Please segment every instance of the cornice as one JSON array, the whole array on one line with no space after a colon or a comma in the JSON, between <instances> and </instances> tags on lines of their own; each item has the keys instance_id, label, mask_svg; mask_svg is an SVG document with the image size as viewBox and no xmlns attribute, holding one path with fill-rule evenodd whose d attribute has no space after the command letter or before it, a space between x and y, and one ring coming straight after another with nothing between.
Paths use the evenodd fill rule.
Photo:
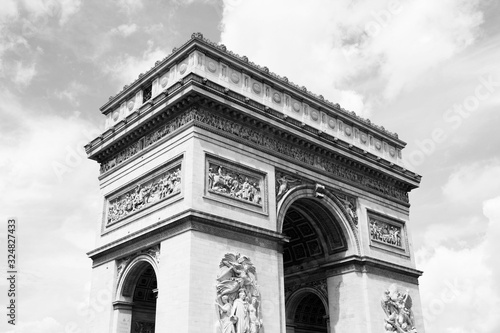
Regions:
<instances>
[{"instance_id":1,"label":"cornice","mask_svg":"<svg viewBox=\"0 0 500 333\"><path fill-rule=\"evenodd\" d=\"M196 231L236 240L254 245L278 250L282 243L288 242L288 237L282 234L269 230L239 222L231 219L221 217L196 210L189 209L181 213L158 222L99 247L86 254L93 260L94 267L113 259L135 252L140 248L146 248L159 243L164 240L189 231Z\"/></svg>"},{"instance_id":2,"label":"cornice","mask_svg":"<svg viewBox=\"0 0 500 333\"><path fill-rule=\"evenodd\" d=\"M89 157L103 163L108 159L124 149L135 143L157 127L170 121L194 105L212 108L218 113L227 117L234 117L239 122L258 129L267 135L277 137L293 145L339 161L347 166L352 167L386 181L398 183L408 191L418 186L420 176L349 144L340 139L320 132L316 129L301 124L295 120L255 102L249 101L242 96L226 90L219 86L212 84L198 76L192 74L176 87L173 87L162 96L158 96L144 108L126 118L126 122L108 135L104 135L86 146ZM120 161L132 158L133 154L126 153ZM165 105L166 94L170 99L170 106ZM244 110L253 112L244 112L234 107L239 104ZM226 136L225 131L219 131L219 135ZM222 103L228 99L231 103ZM223 101L216 101L217 96ZM198 126L205 127L200 122ZM214 98L208 98L211 94ZM104 173L108 170L106 166Z\"/></svg>"},{"instance_id":3,"label":"cornice","mask_svg":"<svg viewBox=\"0 0 500 333\"><path fill-rule=\"evenodd\" d=\"M190 51L197 50L204 54L237 66L241 71L257 77L272 86L297 96L297 99L306 101L313 104L319 109L332 113L358 126L381 136L390 141L397 146L402 148L407 144L399 139L397 134L389 132L382 126L378 126L374 124L368 119L357 116L355 112L344 109L338 103L334 103L327 100L321 95L317 95L308 90L305 86L301 86L289 81L287 77L280 76L270 71L267 67L258 65L248 60L248 57L239 55L227 49L224 45L215 43L203 37L202 33L193 33L191 39L178 48L174 48L171 54L162 60L156 62L154 66L145 73L141 73L135 81L129 85L124 86L123 90L114 96L110 97L108 102L103 105L100 109L105 114L118 107L120 103L124 101L142 86L158 77L172 66L180 62Z\"/></svg>"}]
</instances>

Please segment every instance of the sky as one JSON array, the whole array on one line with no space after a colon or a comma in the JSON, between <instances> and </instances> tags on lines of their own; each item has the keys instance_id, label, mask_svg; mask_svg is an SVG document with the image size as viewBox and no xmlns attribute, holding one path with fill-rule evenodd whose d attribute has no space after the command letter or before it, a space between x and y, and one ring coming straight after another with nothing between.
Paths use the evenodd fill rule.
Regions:
<instances>
[{"instance_id":1,"label":"sky","mask_svg":"<svg viewBox=\"0 0 500 333\"><path fill-rule=\"evenodd\" d=\"M419 281L427 332L462 333L498 333L500 328L500 262L495 255L500 252L500 39L500 2L491 0L358 0L344 1L246 0L113 0L2 0L0 16L0 217L3 221L12 216L18 217L19 315L15 330L1 315L0 331L9 333L84 332L85 322L99 311L108 298L89 299L91 260L85 255L95 245L103 200L99 191L97 162L87 160L82 146L103 132L105 120L99 109L109 98L189 39L193 32L202 32L204 36L292 81L398 134L408 145L402 153L408 168L423 176L420 188L411 192L410 229L418 269L425 271ZM0 280L0 307L5 309L7 280ZM7 222L1 222L0 243L5 249ZM6 261L1 259L0 268L6 272Z\"/></svg>"}]
</instances>

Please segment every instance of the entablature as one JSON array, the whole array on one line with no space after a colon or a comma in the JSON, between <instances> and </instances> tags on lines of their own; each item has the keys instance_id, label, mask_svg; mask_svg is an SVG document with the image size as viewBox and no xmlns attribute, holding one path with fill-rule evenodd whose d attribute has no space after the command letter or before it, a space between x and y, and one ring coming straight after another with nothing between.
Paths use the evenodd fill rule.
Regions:
<instances>
[{"instance_id":1,"label":"entablature","mask_svg":"<svg viewBox=\"0 0 500 333\"><path fill-rule=\"evenodd\" d=\"M175 134L177 130L192 125L204 128L231 139L250 145L271 154L300 163L341 180L350 182L384 195L394 198L403 203L408 203L407 192L418 186L420 176L397 165L359 148L339 138L320 131L310 126L304 126L299 122L259 103L250 101L240 94L228 90L195 74L190 74L175 86L155 98L151 102L127 117L120 127L106 133L86 146L89 157L101 163L101 178L117 169L119 165L135 158Z\"/></svg>"},{"instance_id":2,"label":"entablature","mask_svg":"<svg viewBox=\"0 0 500 333\"><path fill-rule=\"evenodd\" d=\"M193 34L192 39L178 49L174 49L171 55L161 61L157 61L154 67L145 74L140 74L138 79L109 100L100 110L107 116L104 135L123 126L130 116L145 109L159 96L171 90L183 82L186 77L192 74L196 74L232 92L236 92L251 102L257 102L287 118L291 118L305 127L311 127L322 133L337 136L352 145L403 167L402 150L406 144L398 138L397 134L391 133L367 120L362 118L319 96L312 93L305 88L292 83L285 77L281 77L269 71L268 67L261 67L249 61L247 57L241 57L227 50L224 45L218 45L207 40L200 34Z\"/></svg>"}]
</instances>

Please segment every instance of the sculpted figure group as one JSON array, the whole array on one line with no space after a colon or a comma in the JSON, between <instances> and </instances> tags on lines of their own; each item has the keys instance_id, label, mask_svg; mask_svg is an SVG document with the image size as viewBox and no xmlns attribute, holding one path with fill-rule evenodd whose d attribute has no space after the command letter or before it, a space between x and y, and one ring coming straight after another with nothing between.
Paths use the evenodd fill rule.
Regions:
<instances>
[{"instance_id":1,"label":"sculpted figure group","mask_svg":"<svg viewBox=\"0 0 500 333\"><path fill-rule=\"evenodd\" d=\"M412 310L412 300L407 289L403 295L398 289L397 285L393 284L385 291L381 301L381 305L386 315L384 328L386 333L396 332L399 333L418 333L414 325L414 318Z\"/></svg>"},{"instance_id":2,"label":"sculpted figure group","mask_svg":"<svg viewBox=\"0 0 500 333\"><path fill-rule=\"evenodd\" d=\"M257 333L261 330L262 324L260 313L260 295L257 287L255 268L248 257L238 254L236 255L229 253L225 255L220 264L220 271L217 280L217 289L216 308L218 316L218 321L217 325L220 333Z\"/></svg>"},{"instance_id":3,"label":"sculpted figure group","mask_svg":"<svg viewBox=\"0 0 500 333\"><path fill-rule=\"evenodd\" d=\"M401 228L380 222L379 221L371 220L370 223L370 231L371 239L377 240L388 244L395 245L400 247L402 246L401 241Z\"/></svg>"},{"instance_id":4,"label":"sculpted figure group","mask_svg":"<svg viewBox=\"0 0 500 333\"><path fill-rule=\"evenodd\" d=\"M208 178L208 188L213 191L226 195L258 204L261 204L262 198L258 179L254 179L251 177L240 174L222 167L214 164L210 164Z\"/></svg>"},{"instance_id":5,"label":"sculpted figure group","mask_svg":"<svg viewBox=\"0 0 500 333\"><path fill-rule=\"evenodd\" d=\"M113 200L109 203L107 218L108 223L113 223L125 217L130 214L143 208L148 205L163 199L172 194L180 191L181 179L180 168L176 168L148 182L142 184L138 184L134 190L129 191Z\"/></svg>"}]
</instances>

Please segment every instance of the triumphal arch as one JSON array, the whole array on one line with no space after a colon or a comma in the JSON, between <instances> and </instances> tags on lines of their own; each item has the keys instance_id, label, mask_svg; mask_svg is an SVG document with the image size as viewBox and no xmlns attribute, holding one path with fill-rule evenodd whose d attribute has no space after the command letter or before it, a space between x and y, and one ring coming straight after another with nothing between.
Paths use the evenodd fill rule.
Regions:
<instances>
[{"instance_id":1,"label":"triumphal arch","mask_svg":"<svg viewBox=\"0 0 500 333\"><path fill-rule=\"evenodd\" d=\"M89 330L93 332L197 332L243 333L358 332L424 332L418 284L421 272L416 269L410 234L408 193L419 186L420 177L402 164L402 150L405 144L398 136L278 75L206 39L200 34L193 34L192 38L110 99L101 109L106 118L106 131L86 146L88 157L100 163L100 187L104 198L97 247L88 253L93 262L91 297L97 297L105 290L110 290L111 298L93 318Z\"/></svg>"}]
</instances>

